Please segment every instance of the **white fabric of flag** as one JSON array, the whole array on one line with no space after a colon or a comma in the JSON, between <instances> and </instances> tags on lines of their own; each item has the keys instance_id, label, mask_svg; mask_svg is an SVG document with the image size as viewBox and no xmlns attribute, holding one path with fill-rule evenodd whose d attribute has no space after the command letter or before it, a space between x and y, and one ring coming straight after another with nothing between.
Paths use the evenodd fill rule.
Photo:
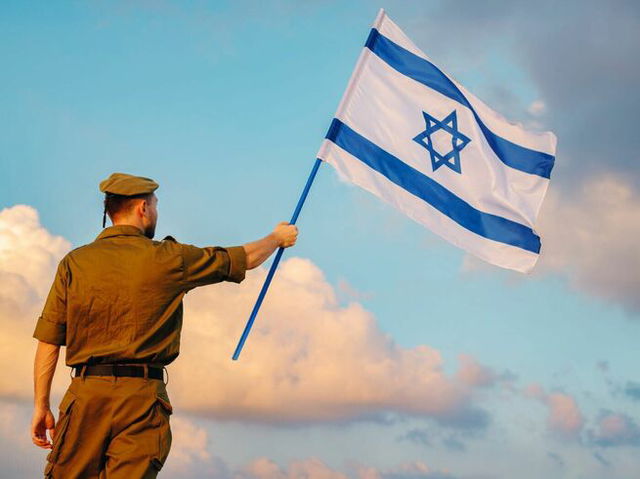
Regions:
<instances>
[{"instance_id":1,"label":"white fabric of flag","mask_svg":"<svg viewBox=\"0 0 640 479\"><path fill-rule=\"evenodd\" d=\"M555 160L556 138L552 132L535 133L509 122L478 99L438 68L381 10L377 17L317 158L334 166L342 178L354 183L383 199L416 221L457 246L495 265L528 273L535 264L540 252L541 241L534 228Z\"/></svg>"}]
</instances>

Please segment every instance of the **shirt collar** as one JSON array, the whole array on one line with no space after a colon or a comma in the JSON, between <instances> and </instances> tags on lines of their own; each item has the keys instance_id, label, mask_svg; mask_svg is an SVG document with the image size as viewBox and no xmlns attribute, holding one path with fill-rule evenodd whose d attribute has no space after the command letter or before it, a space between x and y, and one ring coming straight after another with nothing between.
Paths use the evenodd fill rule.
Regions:
<instances>
[{"instance_id":1,"label":"shirt collar","mask_svg":"<svg viewBox=\"0 0 640 479\"><path fill-rule=\"evenodd\" d=\"M96 240L117 236L144 236L143 232L137 227L132 225L117 225L115 226L107 227L97 236Z\"/></svg>"}]
</instances>

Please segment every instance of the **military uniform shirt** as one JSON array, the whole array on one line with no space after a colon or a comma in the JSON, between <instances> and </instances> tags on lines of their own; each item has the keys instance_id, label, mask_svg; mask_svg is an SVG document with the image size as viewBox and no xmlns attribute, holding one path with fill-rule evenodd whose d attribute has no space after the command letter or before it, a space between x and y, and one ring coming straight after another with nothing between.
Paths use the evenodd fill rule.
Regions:
<instances>
[{"instance_id":1,"label":"military uniform shirt","mask_svg":"<svg viewBox=\"0 0 640 479\"><path fill-rule=\"evenodd\" d=\"M71 251L60 261L54 281L33 335L37 339L51 344L66 345L66 364L70 366L101 363L143 363L167 365L178 356L183 313L182 300L185 293L196 287L223 281L241 282L245 278L246 254L243 247L199 247L178 243L171 239L156 242L144 236L141 230L131 225L119 225L107 228L91 243Z\"/></svg>"}]
</instances>

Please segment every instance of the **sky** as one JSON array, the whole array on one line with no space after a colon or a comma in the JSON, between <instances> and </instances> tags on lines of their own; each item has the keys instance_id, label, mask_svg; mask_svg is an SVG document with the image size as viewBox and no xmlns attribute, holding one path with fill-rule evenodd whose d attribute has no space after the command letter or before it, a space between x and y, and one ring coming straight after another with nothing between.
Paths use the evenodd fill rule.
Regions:
<instances>
[{"instance_id":1,"label":"sky","mask_svg":"<svg viewBox=\"0 0 640 479\"><path fill-rule=\"evenodd\" d=\"M341 181L331 166L322 164L300 217L298 244L287 252L239 361L230 359L269 266L249 272L244 283L207 286L187 295L181 354L170 367L169 395L174 406L172 450L161 477L274 479L291 478L415 479L572 478L634 478L640 468L640 381L637 340L640 329L640 137L636 133L640 76L640 9L636 2L413 1L289 2L134 1L42 2L3 0L0 6L0 276L0 390L0 463L6 478L36 477L43 470L46 452L31 445L29 435L32 395L33 330L59 260L71 249L92 241L101 232L102 198L97 184L115 170L151 177L160 183L158 239L170 234L185 244L233 246L258 239L289 219L379 7L439 66L504 117L537 131L551 130L559 137L556 163L537 227L544 244L539 262L530 276L506 271L472 258L366 192ZM56 406L69 381L62 357L54 383L52 404Z\"/></svg>"}]
</instances>

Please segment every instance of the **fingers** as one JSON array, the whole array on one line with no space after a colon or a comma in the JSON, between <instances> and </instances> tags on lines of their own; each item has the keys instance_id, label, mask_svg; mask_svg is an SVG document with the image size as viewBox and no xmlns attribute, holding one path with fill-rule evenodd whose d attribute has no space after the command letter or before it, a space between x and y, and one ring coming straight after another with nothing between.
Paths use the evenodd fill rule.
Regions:
<instances>
[{"instance_id":1,"label":"fingers","mask_svg":"<svg viewBox=\"0 0 640 479\"><path fill-rule=\"evenodd\" d=\"M48 411L35 410L32 421L30 431L33 444L44 449L52 449L52 443L47 436L47 430L49 430L51 438L54 439L55 429L55 421L49 410Z\"/></svg>"},{"instance_id":2,"label":"fingers","mask_svg":"<svg viewBox=\"0 0 640 479\"><path fill-rule=\"evenodd\" d=\"M31 436L33 444L41 448L46 449L52 449L52 443L48 439L45 433L34 431Z\"/></svg>"},{"instance_id":3,"label":"fingers","mask_svg":"<svg viewBox=\"0 0 640 479\"><path fill-rule=\"evenodd\" d=\"M280 246L284 248L290 247L296 244L297 239L298 235L298 230L297 226L291 224L288 222L284 221L279 223L275 230L279 239Z\"/></svg>"},{"instance_id":4,"label":"fingers","mask_svg":"<svg viewBox=\"0 0 640 479\"><path fill-rule=\"evenodd\" d=\"M293 225L290 225L289 231L284 243L284 247L287 248L295 245L297 240L298 234L298 230L297 226Z\"/></svg>"}]
</instances>

